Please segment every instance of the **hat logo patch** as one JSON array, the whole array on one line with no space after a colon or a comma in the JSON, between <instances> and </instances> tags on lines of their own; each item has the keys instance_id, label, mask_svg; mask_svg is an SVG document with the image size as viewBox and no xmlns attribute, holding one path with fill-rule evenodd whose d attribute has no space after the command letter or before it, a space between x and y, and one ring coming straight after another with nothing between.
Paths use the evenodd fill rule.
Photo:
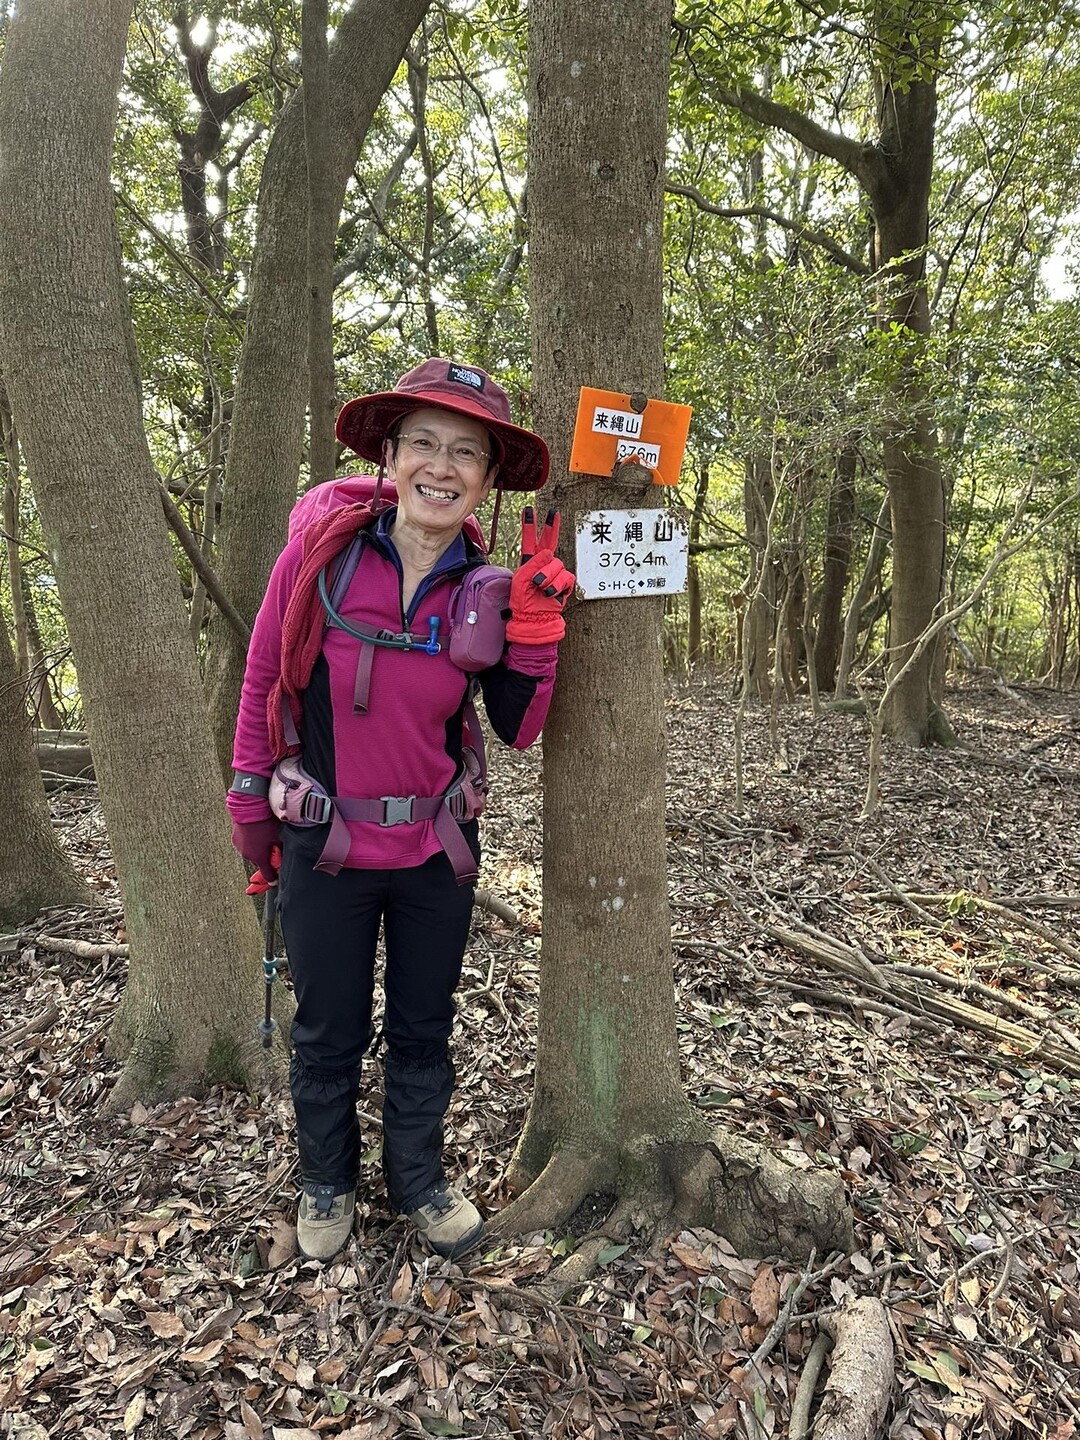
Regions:
<instances>
[{"instance_id":1,"label":"hat logo patch","mask_svg":"<svg viewBox=\"0 0 1080 1440\"><path fill-rule=\"evenodd\" d=\"M450 365L448 371L448 380L469 387L478 391L482 391L484 387L484 377L474 371L458 365Z\"/></svg>"}]
</instances>

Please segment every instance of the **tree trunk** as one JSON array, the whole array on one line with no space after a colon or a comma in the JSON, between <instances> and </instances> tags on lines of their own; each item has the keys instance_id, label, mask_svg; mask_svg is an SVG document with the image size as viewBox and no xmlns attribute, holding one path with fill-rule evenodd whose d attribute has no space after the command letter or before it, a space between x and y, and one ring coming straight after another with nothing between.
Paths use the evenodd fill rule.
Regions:
<instances>
[{"instance_id":1,"label":"tree trunk","mask_svg":"<svg viewBox=\"0 0 1080 1440\"><path fill-rule=\"evenodd\" d=\"M231 849L203 695L141 418L134 346L115 233L110 169L117 100L132 0L102 0L92 8L56 0L25 0L10 22L0 92L0 194L21 196L0 230L0 316L4 369L73 644L108 829L123 893L131 951L128 984L112 1034L113 1051L127 1056L112 1106L198 1090L211 1081L245 1078L261 947L254 915L243 895L243 866Z\"/></svg>"},{"instance_id":2,"label":"tree trunk","mask_svg":"<svg viewBox=\"0 0 1080 1440\"><path fill-rule=\"evenodd\" d=\"M831 691L835 684L842 640L842 608L849 575L856 501L856 456L854 450L844 449L837 458L829 501L823 575L814 654L818 689Z\"/></svg>"},{"instance_id":3,"label":"tree trunk","mask_svg":"<svg viewBox=\"0 0 1080 1440\"><path fill-rule=\"evenodd\" d=\"M305 154L308 186L307 257L309 295L308 332L309 416L309 479L311 486L333 479L336 463L334 354L332 321L334 252L341 198L336 196L328 141L330 130L327 40L328 0L303 0L302 24Z\"/></svg>"},{"instance_id":4,"label":"tree trunk","mask_svg":"<svg viewBox=\"0 0 1080 1440\"><path fill-rule=\"evenodd\" d=\"M748 572L743 640L745 659L743 671L762 702L767 701L771 693L770 659L777 601L776 568L772 558L771 521L775 500L771 465L767 457L752 457L745 462L744 479L744 519L748 549Z\"/></svg>"},{"instance_id":5,"label":"tree trunk","mask_svg":"<svg viewBox=\"0 0 1080 1440\"><path fill-rule=\"evenodd\" d=\"M27 627L29 704L37 725L43 728L62 730L64 722L54 699L50 662L53 658L46 654L40 630L33 592L24 567L20 576L23 605Z\"/></svg>"},{"instance_id":6,"label":"tree trunk","mask_svg":"<svg viewBox=\"0 0 1080 1440\"><path fill-rule=\"evenodd\" d=\"M836 678L834 698L839 701L848 697L852 668L854 664L864 607L873 589L878 582L888 544L889 501L887 496L882 503L874 522L867 557L859 583L850 601L845 620L842 645Z\"/></svg>"},{"instance_id":7,"label":"tree trunk","mask_svg":"<svg viewBox=\"0 0 1080 1440\"><path fill-rule=\"evenodd\" d=\"M264 593L272 566L286 539L288 514L296 495L307 397L307 193L302 88L279 117L264 163L260 187L255 254L244 343L237 381L221 515L217 575L244 620L251 625ZM373 114L400 61L410 37L427 10L429 0L355 0L339 26L329 56L331 209L339 216L346 186ZM215 611L211 621L207 678L217 753L222 772L227 775L246 656L246 645Z\"/></svg>"},{"instance_id":8,"label":"tree trunk","mask_svg":"<svg viewBox=\"0 0 1080 1440\"><path fill-rule=\"evenodd\" d=\"M29 921L46 905L89 904L91 896L55 836L42 783L26 705L25 685L20 679L6 624L0 618L0 773L4 778L4 819L0 829L0 930Z\"/></svg>"},{"instance_id":9,"label":"tree trunk","mask_svg":"<svg viewBox=\"0 0 1080 1440\"><path fill-rule=\"evenodd\" d=\"M688 627L687 664L690 669L700 661L702 652L702 603L700 573L700 556L691 554L688 565L688 587L687 591ZM708 461L704 459L700 462L695 484L694 506L689 525L689 541L691 546L699 543L710 478Z\"/></svg>"},{"instance_id":10,"label":"tree trunk","mask_svg":"<svg viewBox=\"0 0 1080 1440\"><path fill-rule=\"evenodd\" d=\"M874 263L880 287L879 319L891 337L886 358L894 370L889 382L891 417L882 429L894 542L890 674L900 671L919 637L932 623L944 580L946 497L936 443L935 421L921 375L930 321L925 275L936 116L936 82L942 40L953 20L947 10L926 0L874 7L879 134L875 142L865 142L825 129L803 113L752 90L715 87L718 98L761 123L778 126L820 154L834 158L859 181L873 209L875 245ZM886 731L912 745L953 739L941 706L944 673L939 645L930 646L894 690L884 716Z\"/></svg>"},{"instance_id":11,"label":"tree trunk","mask_svg":"<svg viewBox=\"0 0 1080 1440\"><path fill-rule=\"evenodd\" d=\"M750 1146L718 1138L684 1095L680 1082L665 861L665 748L660 634L663 598L590 601L572 608L545 739L544 923L535 1089L530 1114L511 1167L511 1183L526 1189L494 1222L500 1233L557 1225L592 1191L619 1198L612 1228L648 1219L719 1224L743 1250L830 1248L850 1235L850 1221L835 1180L797 1173ZM606 507L658 509L662 495L638 466L622 467L619 479L567 477L568 444L582 382L658 397L662 392L662 213L671 0L581 7L570 0L535 0L530 9L529 83L530 269L534 380L539 429L554 440L551 502L562 508L565 559L582 512Z\"/></svg>"},{"instance_id":12,"label":"tree trunk","mask_svg":"<svg viewBox=\"0 0 1080 1440\"><path fill-rule=\"evenodd\" d=\"M896 374L893 380L894 416L885 426L883 443L893 540L889 673L894 675L906 661L918 637L931 625L943 589L946 537L946 501L932 408L920 375L931 325L925 275L937 102L934 80L911 79L907 84L890 83L885 88L880 139L867 181L875 219L875 265L881 287L880 320L897 337ZM953 738L941 708L943 669L937 662L939 645L931 646L900 682L885 708L885 732L913 746ZM934 64L937 52L915 55L921 43L916 13L903 42L909 59Z\"/></svg>"}]
</instances>

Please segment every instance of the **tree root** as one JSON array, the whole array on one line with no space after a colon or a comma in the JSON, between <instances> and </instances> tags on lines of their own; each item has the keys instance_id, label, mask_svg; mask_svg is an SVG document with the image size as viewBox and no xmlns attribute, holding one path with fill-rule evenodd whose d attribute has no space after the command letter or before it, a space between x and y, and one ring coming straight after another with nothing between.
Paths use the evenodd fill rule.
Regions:
<instances>
[{"instance_id":1,"label":"tree root","mask_svg":"<svg viewBox=\"0 0 1080 1440\"><path fill-rule=\"evenodd\" d=\"M816 1440L873 1440L879 1433L890 1402L894 1381L894 1346L884 1306L875 1297L860 1297L849 1302L837 1314L822 1317L821 1326L835 1341L831 1371L818 1412L813 1433Z\"/></svg>"},{"instance_id":2,"label":"tree root","mask_svg":"<svg viewBox=\"0 0 1080 1440\"><path fill-rule=\"evenodd\" d=\"M570 1217L586 1195L604 1187L601 1182L605 1169L599 1157L582 1155L570 1149L556 1149L543 1170L525 1190L487 1223L486 1233L494 1237L531 1234L557 1227Z\"/></svg>"},{"instance_id":3,"label":"tree root","mask_svg":"<svg viewBox=\"0 0 1080 1440\"><path fill-rule=\"evenodd\" d=\"M800 1169L765 1147L726 1133L702 1131L701 1136L670 1141L644 1136L616 1156L586 1155L569 1148L555 1150L541 1174L487 1225L488 1236L503 1238L553 1229L567 1221L587 1194L602 1192L618 1196L614 1212L545 1283L545 1291L561 1296L587 1279L605 1245L637 1232L655 1243L675 1226L698 1226L720 1231L745 1258L777 1254L793 1260L853 1249L852 1215L841 1178L830 1172Z\"/></svg>"},{"instance_id":4,"label":"tree root","mask_svg":"<svg viewBox=\"0 0 1080 1440\"><path fill-rule=\"evenodd\" d=\"M849 1254L854 1247L852 1215L842 1180L832 1172L800 1169L762 1145L748 1141L724 1131L717 1131L709 1144L673 1144L666 1147L668 1176L674 1193L674 1218L680 1224L717 1229L742 1256L782 1255L793 1260L804 1260L812 1253L823 1255L839 1250Z\"/></svg>"},{"instance_id":5,"label":"tree root","mask_svg":"<svg viewBox=\"0 0 1080 1440\"><path fill-rule=\"evenodd\" d=\"M584 1237L571 1255L545 1277L538 1288L557 1303L561 1303L570 1292L584 1284L596 1268L601 1253L613 1243L621 1243L634 1229L641 1228L642 1202L629 1203L623 1202L617 1206L602 1228ZM654 1205L658 1211L661 1207L660 1197L654 1197Z\"/></svg>"}]
</instances>

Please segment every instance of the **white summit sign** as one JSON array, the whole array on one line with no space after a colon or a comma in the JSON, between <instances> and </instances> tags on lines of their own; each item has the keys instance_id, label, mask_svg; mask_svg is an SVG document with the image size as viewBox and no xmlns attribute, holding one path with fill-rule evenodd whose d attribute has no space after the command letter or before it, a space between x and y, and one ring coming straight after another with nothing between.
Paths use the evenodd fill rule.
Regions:
<instances>
[{"instance_id":1,"label":"white summit sign","mask_svg":"<svg viewBox=\"0 0 1080 1440\"><path fill-rule=\"evenodd\" d=\"M684 592L687 584L688 534L686 514L670 509L600 510L585 514L578 520L576 542L576 582L584 598L622 598Z\"/></svg>"}]
</instances>

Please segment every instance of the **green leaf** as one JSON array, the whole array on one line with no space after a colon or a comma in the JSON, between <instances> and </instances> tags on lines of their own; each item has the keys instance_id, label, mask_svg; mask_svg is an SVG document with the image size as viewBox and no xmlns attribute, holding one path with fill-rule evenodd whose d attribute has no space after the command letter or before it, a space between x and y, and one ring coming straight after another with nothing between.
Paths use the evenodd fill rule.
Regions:
<instances>
[{"instance_id":1,"label":"green leaf","mask_svg":"<svg viewBox=\"0 0 1080 1440\"><path fill-rule=\"evenodd\" d=\"M597 1260L598 1265L606 1265L623 1254L630 1248L628 1244L616 1244L605 1248L598 1253Z\"/></svg>"},{"instance_id":2,"label":"green leaf","mask_svg":"<svg viewBox=\"0 0 1080 1440\"><path fill-rule=\"evenodd\" d=\"M576 1242L575 1237L571 1234L567 1234L557 1241L554 1242L548 1246L549 1251L553 1257L560 1257L572 1254L576 1247Z\"/></svg>"},{"instance_id":3,"label":"green leaf","mask_svg":"<svg viewBox=\"0 0 1080 1440\"><path fill-rule=\"evenodd\" d=\"M754 1395L753 1406L755 1414L758 1420L763 1423L765 1419L767 1411L767 1402L763 1391L755 1391Z\"/></svg>"},{"instance_id":4,"label":"green leaf","mask_svg":"<svg viewBox=\"0 0 1080 1440\"><path fill-rule=\"evenodd\" d=\"M637 1325L632 1332L632 1339L638 1343L642 1343L652 1336L653 1331L651 1326L644 1325Z\"/></svg>"},{"instance_id":5,"label":"green leaf","mask_svg":"<svg viewBox=\"0 0 1080 1440\"><path fill-rule=\"evenodd\" d=\"M1074 1152L1059 1152L1049 1155L1048 1162L1050 1165L1063 1170L1071 1168L1075 1161L1075 1156Z\"/></svg>"},{"instance_id":6,"label":"green leaf","mask_svg":"<svg viewBox=\"0 0 1080 1440\"><path fill-rule=\"evenodd\" d=\"M439 1417L419 1417L423 1429L433 1435L453 1437L463 1437L468 1433L461 1427L449 1421Z\"/></svg>"},{"instance_id":7,"label":"green leaf","mask_svg":"<svg viewBox=\"0 0 1080 1440\"><path fill-rule=\"evenodd\" d=\"M908 1360L904 1362L907 1368L921 1378L931 1383L938 1385L943 1383L941 1377L932 1365L921 1361Z\"/></svg>"},{"instance_id":8,"label":"green leaf","mask_svg":"<svg viewBox=\"0 0 1080 1440\"><path fill-rule=\"evenodd\" d=\"M939 1351L936 1356L936 1363L939 1368L947 1370L958 1377L960 1373L959 1366L954 1356L945 1351Z\"/></svg>"},{"instance_id":9,"label":"green leaf","mask_svg":"<svg viewBox=\"0 0 1080 1440\"><path fill-rule=\"evenodd\" d=\"M344 1414L348 1407L349 1403L349 1396L342 1392L332 1390L328 1392L326 1398L332 1415L337 1416Z\"/></svg>"},{"instance_id":10,"label":"green leaf","mask_svg":"<svg viewBox=\"0 0 1080 1440\"><path fill-rule=\"evenodd\" d=\"M709 1108L716 1108L726 1106L731 1103L734 1097L731 1093L718 1089L709 1092L702 1096L699 1103L703 1106Z\"/></svg>"},{"instance_id":11,"label":"green leaf","mask_svg":"<svg viewBox=\"0 0 1080 1440\"><path fill-rule=\"evenodd\" d=\"M246 1279L257 1273L261 1268L261 1261L257 1245L252 1245L248 1250L244 1251L240 1257L237 1269L238 1277Z\"/></svg>"},{"instance_id":12,"label":"green leaf","mask_svg":"<svg viewBox=\"0 0 1080 1440\"><path fill-rule=\"evenodd\" d=\"M917 1154L929 1144L929 1138L914 1133L901 1131L891 1137L890 1142L893 1148L903 1155L910 1156Z\"/></svg>"}]
</instances>

